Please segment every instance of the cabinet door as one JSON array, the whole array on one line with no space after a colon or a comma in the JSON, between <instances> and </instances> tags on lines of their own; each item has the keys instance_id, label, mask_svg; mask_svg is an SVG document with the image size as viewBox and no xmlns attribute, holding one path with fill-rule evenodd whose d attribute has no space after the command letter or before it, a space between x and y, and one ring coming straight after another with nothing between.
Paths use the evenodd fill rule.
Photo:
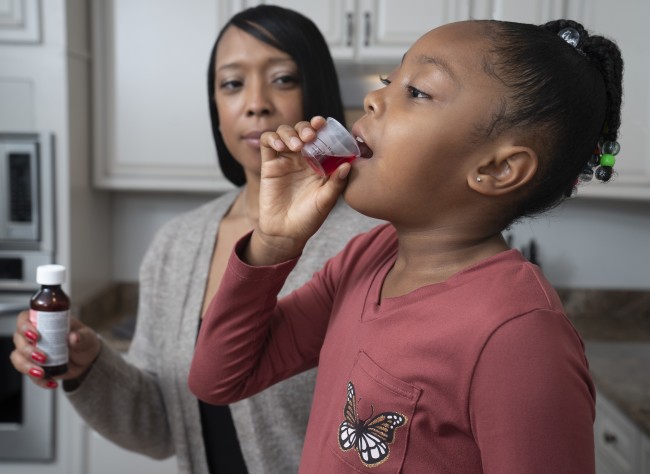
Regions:
<instances>
[{"instance_id":1,"label":"cabinet door","mask_svg":"<svg viewBox=\"0 0 650 474\"><path fill-rule=\"evenodd\" d=\"M41 39L40 35L41 31L41 22L40 3L36 0L0 0L0 44L27 43L38 43Z\"/></svg>"},{"instance_id":2,"label":"cabinet door","mask_svg":"<svg viewBox=\"0 0 650 474\"><path fill-rule=\"evenodd\" d=\"M494 19L537 24L542 24L550 20L557 19L565 17L567 0L539 0L523 2L519 0L503 0L498 2L494 2L493 10L489 17Z\"/></svg>"},{"instance_id":3,"label":"cabinet door","mask_svg":"<svg viewBox=\"0 0 650 474\"><path fill-rule=\"evenodd\" d=\"M646 48L650 41L650 31L647 26L647 21L650 16L650 3L646 0L622 0L615 2L604 0L569 0L568 17L576 19L595 32L613 38L621 49L625 65L623 91L624 97L622 113L622 123L618 141L622 145L614 169L618 175L610 182L605 184L595 182L581 188L579 195L602 197L641 199L650 200L650 87L650 57Z\"/></svg>"},{"instance_id":4,"label":"cabinet door","mask_svg":"<svg viewBox=\"0 0 650 474\"><path fill-rule=\"evenodd\" d=\"M641 468L641 474L650 474L650 438L644 436L642 441Z\"/></svg>"},{"instance_id":5,"label":"cabinet door","mask_svg":"<svg viewBox=\"0 0 650 474\"><path fill-rule=\"evenodd\" d=\"M604 473L611 474L634 474L639 472L641 440L641 435L637 428L608 400L601 393L597 393L596 404L596 420L594 426L594 430L596 458L598 464L597 469L598 474Z\"/></svg>"},{"instance_id":6,"label":"cabinet door","mask_svg":"<svg viewBox=\"0 0 650 474\"><path fill-rule=\"evenodd\" d=\"M414 42L425 33L443 24L470 18L471 0L359 0L357 14L356 38L357 50L357 60L365 62L376 62L389 61L393 63L399 62L403 55Z\"/></svg>"},{"instance_id":7,"label":"cabinet door","mask_svg":"<svg viewBox=\"0 0 650 474\"><path fill-rule=\"evenodd\" d=\"M332 56L338 60L351 60L354 56L355 16L355 0L342 0L314 1L306 2L302 0L276 0L272 1L250 0L245 5L249 6L267 3L277 5L297 11L308 17L317 25L329 45Z\"/></svg>"},{"instance_id":8,"label":"cabinet door","mask_svg":"<svg viewBox=\"0 0 650 474\"><path fill-rule=\"evenodd\" d=\"M172 0L92 0L93 31L94 139L94 181L97 186L112 189L209 191L223 190L231 187L220 173L210 127L206 81L210 51L221 23L231 15L232 2L217 2L213 0L195 0L188 2Z\"/></svg>"}]
</instances>

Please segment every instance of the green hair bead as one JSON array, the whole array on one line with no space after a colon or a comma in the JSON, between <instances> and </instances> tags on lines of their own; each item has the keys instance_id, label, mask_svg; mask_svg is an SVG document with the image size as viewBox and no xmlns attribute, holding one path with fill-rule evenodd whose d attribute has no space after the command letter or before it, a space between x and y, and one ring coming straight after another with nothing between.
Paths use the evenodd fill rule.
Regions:
<instances>
[{"instance_id":1,"label":"green hair bead","mask_svg":"<svg viewBox=\"0 0 650 474\"><path fill-rule=\"evenodd\" d=\"M612 154L602 154L600 158L600 165L602 166L613 167L615 163L615 156Z\"/></svg>"}]
</instances>

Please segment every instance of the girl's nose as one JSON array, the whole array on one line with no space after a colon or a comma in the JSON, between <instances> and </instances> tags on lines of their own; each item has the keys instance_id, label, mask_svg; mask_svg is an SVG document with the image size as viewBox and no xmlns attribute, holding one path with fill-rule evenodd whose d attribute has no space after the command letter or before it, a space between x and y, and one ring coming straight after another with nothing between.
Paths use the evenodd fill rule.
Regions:
<instances>
[{"instance_id":1,"label":"girl's nose","mask_svg":"<svg viewBox=\"0 0 650 474\"><path fill-rule=\"evenodd\" d=\"M377 89L368 93L365 97L363 103L364 111L367 113L373 112L377 112L378 104L379 106L380 94L382 89Z\"/></svg>"}]
</instances>

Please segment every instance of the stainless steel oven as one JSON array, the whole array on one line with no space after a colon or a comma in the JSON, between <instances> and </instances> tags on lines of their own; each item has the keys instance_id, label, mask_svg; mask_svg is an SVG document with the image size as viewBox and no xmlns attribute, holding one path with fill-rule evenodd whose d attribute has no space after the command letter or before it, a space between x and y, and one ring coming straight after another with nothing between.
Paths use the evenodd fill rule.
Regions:
<instances>
[{"instance_id":1,"label":"stainless steel oven","mask_svg":"<svg viewBox=\"0 0 650 474\"><path fill-rule=\"evenodd\" d=\"M31 295L36 289L35 274L37 266L55 262L55 226L53 137L46 133L0 133L0 461L46 461L54 459L54 423L55 419L54 392L42 389L14 370L9 361L9 356L14 347L12 338L18 312L28 308Z\"/></svg>"}]
</instances>

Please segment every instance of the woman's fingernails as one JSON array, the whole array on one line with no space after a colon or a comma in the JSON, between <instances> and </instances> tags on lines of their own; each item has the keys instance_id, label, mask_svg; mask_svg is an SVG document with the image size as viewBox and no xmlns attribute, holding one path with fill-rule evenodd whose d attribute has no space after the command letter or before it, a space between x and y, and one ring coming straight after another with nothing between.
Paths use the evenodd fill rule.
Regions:
<instances>
[{"instance_id":1,"label":"woman's fingernails","mask_svg":"<svg viewBox=\"0 0 650 474\"><path fill-rule=\"evenodd\" d=\"M42 369L33 367L29 371L29 375L36 378L42 378L44 374L44 372Z\"/></svg>"},{"instance_id":2,"label":"woman's fingernails","mask_svg":"<svg viewBox=\"0 0 650 474\"><path fill-rule=\"evenodd\" d=\"M39 363L44 363L46 360L46 356L40 353L36 352L32 352L31 355L32 360Z\"/></svg>"},{"instance_id":3,"label":"woman's fingernails","mask_svg":"<svg viewBox=\"0 0 650 474\"><path fill-rule=\"evenodd\" d=\"M52 380L48 380L46 383L47 388L54 388L58 387L58 383L56 381Z\"/></svg>"},{"instance_id":4,"label":"woman's fingernails","mask_svg":"<svg viewBox=\"0 0 650 474\"><path fill-rule=\"evenodd\" d=\"M25 336L30 342L35 343L37 340L37 334L31 330L26 330L24 334Z\"/></svg>"},{"instance_id":5,"label":"woman's fingernails","mask_svg":"<svg viewBox=\"0 0 650 474\"><path fill-rule=\"evenodd\" d=\"M292 148L297 148L301 146L302 142L301 140L295 137L291 137L289 141Z\"/></svg>"}]
</instances>

